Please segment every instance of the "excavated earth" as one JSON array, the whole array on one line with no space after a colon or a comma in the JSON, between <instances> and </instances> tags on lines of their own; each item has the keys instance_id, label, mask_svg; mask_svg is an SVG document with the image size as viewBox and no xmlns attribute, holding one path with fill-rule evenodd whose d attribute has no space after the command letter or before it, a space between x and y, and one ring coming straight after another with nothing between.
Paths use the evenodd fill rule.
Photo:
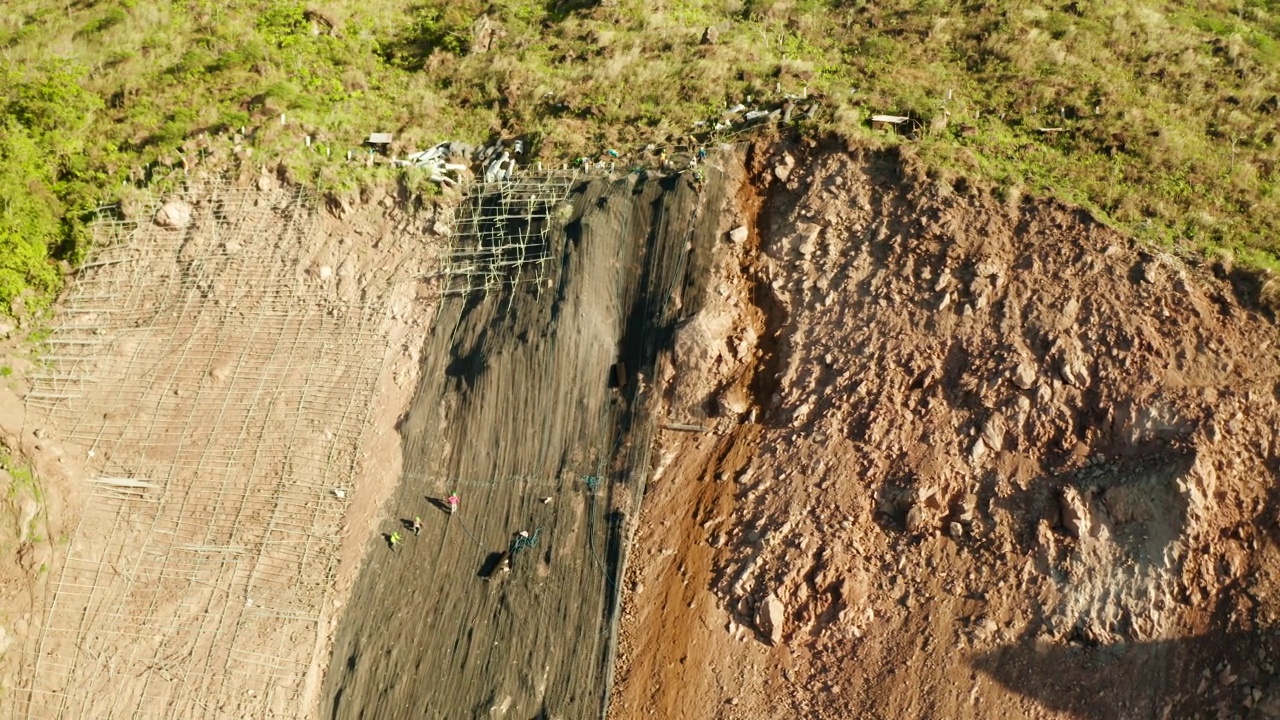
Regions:
<instances>
[{"instance_id":1,"label":"excavated earth","mask_svg":"<svg viewBox=\"0 0 1280 720\"><path fill-rule=\"evenodd\" d=\"M1137 245L1078 209L1039 199L999 196L964 181L929 177L902 153L762 142L716 155L704 175L600 180L577 187L552 237L566 249L540 291L401 303L392 362L371 401L377 432L365 451L334 598L341 615L319 640L333 655L318 694L321 717L575 717L650 718L1280 718L1280 483L1280 334L1264 299L1275 289L1233 269L1227 257L1197 262ZM0 439L44 469L63 459L40 456L43 440L0 392ZM41 526L60 536L80 511L70 468L54 478ZM0 566L0 590L11 599L42 564L29 553ZM540 542L495 579L495 559L518 529L534 530ZM438 313L429 338L404 328L428 304ZM450 491L463 496L458 516L437 506ZM383 539L397 528L409 537L394 554ZM418 514L425 526L417 537L402 525ZM32 522L4 521L6 539ZM406 403L417 363L416 400Z\"/></svg>"},{"instance_id":2,"label":"excavated earth","mask_svg":"<svg viewBox=\"0 0 1280 720\"><path fill-rule=\"evenodd\" d=\"M1279 565L1280 333L1259 297L1269 291L1221 260L1197 263L1135 244L1078 209L1043 200L1002 197L960 181L930 178L899 155L811 146L752 150L713 255L706 304L676 332L674 361L662 378L667 422L706 426L708 432L661 434L624 585L620 656L610 713L615 718L1280 718Z\"/></svg>"}]
</instances>

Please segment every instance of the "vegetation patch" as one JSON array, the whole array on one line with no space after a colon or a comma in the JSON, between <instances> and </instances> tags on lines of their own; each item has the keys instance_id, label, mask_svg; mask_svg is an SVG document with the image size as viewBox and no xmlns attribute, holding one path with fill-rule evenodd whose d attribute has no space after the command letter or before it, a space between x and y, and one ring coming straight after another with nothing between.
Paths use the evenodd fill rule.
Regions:
<instances>
[{"instance_id":1,"label":"vegetation patch","mask_svg":"<svg viewBox=\"0 0 1280 720\"><path fill-rule=\"evenodd\" d=\"M367 172L360 142L369 132L394 132L393 152L402 153L445 140L525 139L530 158L557 163L582 155L685 142L698 121L714 121L729 106L779 102L784 95L820 97L823 110L804 132L838 132L855 143L910 144L925 163L1011 190L1062 197L1147 240L1188 251L1227 253L1254 267L1278 267L1280 212L1277 199L1280 21L1266 1L1115 4L1088 0L1044 4L823 0L496 0L329 0L198 0L60 4L42 0L19 0L0 13L0 47L4 48L0 193L6 199L0 223L0 310L22 295L43 303L58 287L60 258L74 263L84 249L83 214L127 185L175 183L195 164L229 168L283 162L292 177L330 187L358 186ZM866 120L877 112L911 117L905 133L872 132Z\"/></svg>"}]
</instances>

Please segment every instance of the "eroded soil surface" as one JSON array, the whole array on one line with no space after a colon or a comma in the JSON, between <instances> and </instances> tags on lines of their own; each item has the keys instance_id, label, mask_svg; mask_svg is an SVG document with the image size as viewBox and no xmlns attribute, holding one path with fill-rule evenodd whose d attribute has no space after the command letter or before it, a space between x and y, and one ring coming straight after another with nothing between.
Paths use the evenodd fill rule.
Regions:
<instances>
[{"instance_id":1,"label":"eroded soil surface","mask_svg":"<svg viewBox=\"0 0 1280 720\"><path fill-rule=\"evenodd\" d=\"M1203 268L1135 245L1075 209L1032 199L997 200L987 191L926 178L897 157L814 148L752 154L755 181L738 188L734 231L718 243L707 305L677 333L674 371L665 378L670 421L709 426L709 433L664 432L626 579L614 718L1163 718L1280 716L1277 631L1277 455L1280 451L1280 368L1274 319L1253 305L1256 289L1221 263Z\"/></svg>"},{"instance_id":2,"label":"eroded soil surface","mask_svg":"<svg viewBox=\"0 0 1280 720\"><path fill-rule=\"evenodd\" d=\"M327 717L595 717L611 687L611 718L1280 718L1277 576L1280 367L1274 318L1257 305L1258 287L1223 262L1197 264L1137 246L1073 208L927 178L901 157L823 147L756 147L747 153L745 172L731 153L714 162L726 172L705 187L676 175L626 201L599 186L579 199L564 239L576 248L536 304L444 305L428 340L422 341L437 298L422 278L447 217L398 217L395 198L370 197L358 208L334 207L299 273L335 292L390 287L371 416L343 525L332 598L311 646L294 648L309 665L305 693ZM47 579L73 548L94 458L17 402L30 363L19 359L0 399L0 440L46 479L42 497L21 477L8 478L0 540L17 551L0 566L6 677L20 676L51 594ZM516 530L542 528L539 544L496 581L483 579ZM456 490L464 502L452 519L433 502ZM610 635L620 594L622 620L615 666ZM394 555L381 536L397 529L409 537ZM336 648L324 683L318 677L331 640ZM401 524L418 514L425 523L420 537ZM640 226L620 250L614 232ZM690 227L715 236L710 253ZM401 417L417 381L417 404Z\"/></svg>"}]
</instances>

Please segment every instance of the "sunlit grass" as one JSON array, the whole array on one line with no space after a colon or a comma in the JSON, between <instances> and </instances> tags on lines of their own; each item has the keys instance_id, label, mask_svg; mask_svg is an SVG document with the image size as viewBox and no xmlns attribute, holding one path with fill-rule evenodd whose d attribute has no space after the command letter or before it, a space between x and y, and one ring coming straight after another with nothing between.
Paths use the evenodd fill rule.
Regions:
<instances>
[{"instance_id":1,"label":"sunlit grass","mask_svg":"<svg viewBox=\"0 0 1280 720\"><path fill-rule=\"evenodd\" d=\"M816 127L864 144L911 144L920 160L1012 192L1049 195L1086 205L1108 221L1154 242L1193 251L1229 250L1243 262L1268 267L1280 251L1280 202L1277 198L1280 20L1267 2L1147 2L973 3L834 0L616 0L612 1L342 0L304 5L292 0L134 0L115 4L16 0L0 11L0 47L11 70L55 54L85 67L85 85L104 101L89 130L85 162L100 169L104 196L131 177L156 181L192 157L232 158L231 142L252 148L251 166L282 158L295 178L337 188L358 184L361 170L339 163L371 131L394 132L399 153L446 139L526 138L533 156L556 163L602 151L684 141L695 123L747 98L766 103L806 91L823 103ZM910 114L922 130L914 140L871 133L864 122L874 112ZM472 52L472 23L484 12L497 32L492 51ZM249 137L228 140L244 126Z\"/></svg>"}]
</instances>

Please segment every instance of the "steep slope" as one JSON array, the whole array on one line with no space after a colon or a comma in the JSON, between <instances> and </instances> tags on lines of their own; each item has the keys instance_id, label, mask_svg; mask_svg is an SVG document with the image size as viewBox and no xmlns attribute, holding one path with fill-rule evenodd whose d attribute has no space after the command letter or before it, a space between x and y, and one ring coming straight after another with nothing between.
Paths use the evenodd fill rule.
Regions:
<instances>
[{"instance_id":1,"label":"steep slope","mask_svg":"<svg viewBox=\"0 0 1280 720\"><path fill-rule=\"evenodd\" d=\"M1276 717L1280 710L1276 641L1280 363L1273 320L1252 307L1249 285L1232 286L1230 267L1193 267L1177 257L1142 249L1077 209L1031 200L1000 201L979 188L930 180L902 158L826 148L755 153L755 183L738 194L742 227L719 244L708 305L676 335L676 364L668 383L670 417L713 427L709 434L666 434L658 448L664 464L651 483L627 585L615 717L1090 718L1231 716Z\"/></svg>"},{"instance_id":2,"label":"steep slope","mask_svg":"<svg viewBox=\"0 0 1280 720\"><path fill-rule=\"evenodd\" d=\"M633 175L577 181L562 206L549 209L545 236L509 209L534 206L551 193L531 177L517 188L477 187L474 191L486 216L507 218L468 240L455 238L454 251L511 268L517 253L495 251L522 238L543 237L545 261L520 265L523 273L545 272L537 283L495 286L489 291L447 297L424 349L418 395L402 423L404 473L383 527L386 535L368 538L366 562L338 626L322 714L332 718L599 717L609 693L616 634L620 571L649 469L655 363L669 345L673 324L695 311L702 293L701 250L713 242L723 199L721 173L708 169L701 184L684 175ZM406 535L416 516L423 526L394 553L384 539L394 530ZM441 512L453 492L461 496L457 513Z\"/></svg>"}]
</instances>

